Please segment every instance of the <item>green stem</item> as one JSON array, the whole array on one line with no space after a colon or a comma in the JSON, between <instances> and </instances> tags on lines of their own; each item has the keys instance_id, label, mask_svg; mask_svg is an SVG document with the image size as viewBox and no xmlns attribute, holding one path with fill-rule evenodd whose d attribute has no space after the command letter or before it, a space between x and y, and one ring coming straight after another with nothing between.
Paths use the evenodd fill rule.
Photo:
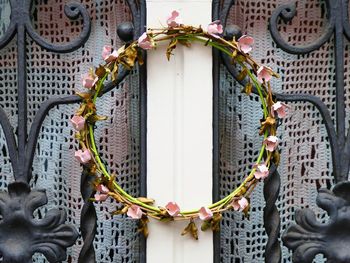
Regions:
<instances>
[{"instance_id":1,"label":"green stem","mask_svg":"<svg viewBox=\"0 0 350 263\"><path fill-rule=\"evenodd\" d=\"M195 41L207 44L219 50L232 57L232 51L221 44L215 42L208 38L202 33L197 34L193 34L176 36L172 39ZM107 179L112 179L101 159L96 146L94 132L94 125L89 123L89 134L91 149L94 155L96 161L100 169L103 174ZM146 204L131 196L126 192L114 181L113 184L114 187L117 192L130 202L138 205L153 212L158 213L162 211L159 208ZM207 207L213 209L227 204L233 197L237 195L240 191L246 184L254 175L256 168L253 168L249 174L240 186L227 196L219 201ZM263 106L265 119L268 115L268 112L265 100L261 90L261 86L258 82L255 76L248 70L248 74L251 80L252 80L258 91L261 102ZM107 72L99 81L96 88L96 91L93 98L93 103L96 103L97 98L105 80L109 74ZM263 145L259 153L256 163L261 163L265 150L265 145ZM194 210L181 212L182 215L187 215L194 214L198 213L198 209ZM264 140L268 135L267 130L264 134ZM240 64L241 66L246 67L241 61ZM157 41L164 41L169 39L163 39Z\"/></svg>"}]
</instances>

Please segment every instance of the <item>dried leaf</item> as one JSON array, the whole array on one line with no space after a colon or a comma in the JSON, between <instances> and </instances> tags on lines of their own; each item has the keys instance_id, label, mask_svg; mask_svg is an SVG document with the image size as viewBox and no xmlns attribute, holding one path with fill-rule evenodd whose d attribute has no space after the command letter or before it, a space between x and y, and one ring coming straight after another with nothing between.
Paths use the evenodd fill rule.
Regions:
<instances>
[{"instance_id":1,"label":"dried leaf","mask_svg":"<svg viewBox=\"0 0 350 263\"><path fill-rule=\"evenodd\" d=\"M191 233L192 237L197 240L198 240L198 230L196 225L193 221L192 219L190 222L182 232L181 234L182 236L187 234L190 233Z\"/></svg>"},{"instance_id":2,"label":"dried leaf","mask_svg":"<svg viewBox=\"0 0 350 263\"><path fill-rule=\"evenodd\" d=\"M253 85L252 84L251 82L248 82L242 90L242 93L244 93L248 95L249 96L251 94Z\"/></svg>"},{"instance_id":3,"label":"dried leaf","mask_svg":"<svg viewBox=\"0 0 350 263\"><path fill-rule=\"evenodd\" d=\"M231 56L233 58L231 59L235 59L238 53L236 49L234 49Z\"/></svg>"},{"instance_id":4,"label":"dried leaf","mask_svg":"<svg viewBox=\"0 0 350 263\"><path fill-rule=\"evenodd\" d=\"M248 73L248 69L247 68L243 68L242 70L238 75L236 79L239 81L242 81L246 77Z\"/></svg>"},{"instance_id":5,"label":"dried leaf","mask_svg":"<svg viewBox=\"0 0 350 263\"><path fill-rule=\"evenodd\" d=\"M138 55L138 53L135 47L133 46L129 46L129 47L125 49L125 50L118 58L118 59L123 66L129 70L130 70L134 67L136 59L137 59Z\"/></svg>"},{"instance_id":6,"label":"dried leaf","mask_svg":"<svg viewBox=\"0 0 350 263\"><path fill-rule=\"evenodd\" d=\"M236 61L242 63L246 61L246 57L244 55L240 54L238 54L235 58Z\"/></svg>"},{"instance_id":7,"label":"dried leaf","mask_svg":"<svg viewBox=\"0 0 350 263\"><path fill-rule=\"evenodd\" d=\"M116 210L112 212L112 215L121 215L126 214L129 208L129 206L124 206L122 209Z\"/></svg>"},{"instance_id":8,"label":"dried leaf","mask_svg":"<svg viewBox=\"0 0 350 263\"><path fill-rule=\"evenodd\" d=\"M166 56L169 61L170 59L171 54L172 56L172 52L176 47L178 40L176 39L172 39L169 44L166 51Z\"/></svg>"},{"instance_id":9,"label":"dried leaf","mask_svg":"<svg viewBox=\"0 0 350 263\"><path fill-rule=\"evenodd\" d=\"M117 78L118 74L118 70L119 66L118 68L118 63L114 63L113 69L111 73L112 82L113 80L114 82Z\"/></svg>"},{"instance_id":10,"label":"dried leaf","mask_svg":"<svg viewBox=\"0 0 350 263\"><path fill-rule=\"evenodd\" d=\"M104 66L100 65L98 66L100 67L96 68L95 73L100 79L104 77L106 73L106 70Z\"/></svg>"},{"instance_id":11,"label":"dried leaf","mask_svg":"<svg viewBox=\"0 0 350 263\"><path fill-rule=\"evenodd\" d=\"M222 217L221 213L215 213L212 218L212 220L211 227L213 232L216 232L220 230L220 224Z\"/></svg>"},{"instance_id":12,"label":"dried leaf","mask_svg":"<svg viewBox=\"0 0 350 263\"><path fill-rule=\"evenodd\" d=\"M143 234L145 238L147 238L149 234L148 226L149 220L147 216L145 215L143 215L141 219L139 221L139 226L138 231L142 233Z\"/></svg>"},{"instance_id":13,"label":"dried leaf","mask_svg":"<svg viewBox=\"0 0 350 263\"><path fill-rule=\"evenodd\" d=\"M204 231L208 230L211 226L211 220L206 220L208 221L204 221L201 226L201 230Z\"/></svg>"},{"instance_id":14,"label":"dried leaf","mask_svg":"<svg viewBox=\"0 0 350 263\"><path fill-rule=\"evenodd\" d=\"M265 131L269 128L273 128L275 124L275 119L269 116L269 117L266 118L266 120L261 121L261 127L259 131L259 135L263 135Z\"/></svg>"}]
</instances>

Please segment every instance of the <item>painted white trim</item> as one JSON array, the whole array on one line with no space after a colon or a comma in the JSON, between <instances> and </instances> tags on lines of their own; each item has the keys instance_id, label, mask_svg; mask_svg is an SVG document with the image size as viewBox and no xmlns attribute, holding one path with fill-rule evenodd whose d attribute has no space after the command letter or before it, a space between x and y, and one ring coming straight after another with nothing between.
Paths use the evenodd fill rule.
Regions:
<instances>
[{"instance_id":1,"label":"painted white trim","mask_svg":"<svg viewBox=\"0 0 350 263\"><path fill-rule=\"evenodd\" d=\"M178 46L169 63L165 58L165 45L156 49L158 50L148 52L147 71L148 104L147 115L147 176L148 196L156 199L159 205L164 206L169 201L175 201L184 209L193 209L211 203L212 197L212 87L212 52L210 48L197 45L189 49ZM187 223L181 222L171 223L167 225L151 220L150 225L150 233L147 243L147 262L152 263L164 262L171 263L213 262L213 244L211 231L203 232L199 231L199 241L193 240L190 236L182 237L180 233ZM174 9L179 11L184 23L205 26L211 22L211 1L147 1L147 20L148 27L159 27L161 22L165 26L166 17Z\"/></svg>"}]
</instances>

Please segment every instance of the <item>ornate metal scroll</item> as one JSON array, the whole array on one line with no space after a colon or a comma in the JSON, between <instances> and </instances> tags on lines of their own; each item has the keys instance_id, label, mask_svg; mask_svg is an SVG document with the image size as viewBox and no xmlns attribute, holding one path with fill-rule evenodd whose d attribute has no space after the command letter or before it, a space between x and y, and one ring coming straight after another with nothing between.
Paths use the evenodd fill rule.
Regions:
<instances>
[{"instance_id":1,"label":"ornate metal scroll","mask_svg":"<svg viewBox=\"0 0 350 263\"><path fill-rule=\"evenodd\" d=\"M326 105L319 97L307 94L275 94L278 99L283 101L312 103L320 113L327 131L331 149L334 179L336 183L332 192L321 188L317 201L318 206L326 210L330 217L329 222L325 224L318 223L313 212L307 208L296 212L296 224L289 227L283 236L284 244L294 251L293 262L312 262L315 255L320 253L325 255L329 262L350 262L348 249L350 242L346 235L348 220L348 195L350 191L347 181L350 167L350 129L346 132L346 125L344 89L344 35L349 41L350 37L350 27L348 15L348 0L326 0L327 16L327 23L321 36L310 44L302 46L295 46L286 42L278 31L278 24L280 20L287 22L291 21L296 14L296 8L294 3L280 6L271 15L269 30L278 47L291 54L307 54L318 49L333 38L335 46L334 51L336 72L335 73L336 97L336 120L332 120L330 112ZM266 231L269 236L265 252L265 262L281 262L280 242L278 241L280 229L280 218L275 203L279 194L280 182L277 172L265 182L264 191L266 206L264 212L264 219ZM226 25L227 15L234 2L233 0L213 1L213 11L214 19L220 19L225 26L225 33L228 38L237 37L241 34L240 29L233 25ZM238 71L231 65L228 56L222 55L222 60L233 77L237 77ZM216 248L217 254L220 248ZM244 80L240 83L244 84Z\"/></svg>"},{"instance_id":2,"label":"ornate metal scroll","mask_svg":"<svg viewBox=\"0 0 350 263\"><path fill-rule=\"evenodd\" d=\"M17 70L18 116L17 139L14 130L3 108L0 108L0 124L4 132L15 180L8 188L8 192L0 192L0 253L4 263L17 263L32 262L32 255L37 252L44 254L49 262L55 262L65 260L66 256L66 248L74 244L78 236L78 232L73 226L65 224L66 216L64 211L56 209L50 210L43 219L39 220L33 218L33 211L47 203L46 190L31 190L29 184L32 177L32 165L40 129L47 114L54 106L62 104L70 104L79 102L80 98L76 95L57 97L49 99L42 104L35 116L28 133L27 95L26 42L27 35L41 47L49 51L60 53L69 53L79 48L89 39L91 24L89 14L82 3L67 3L64 9L65 14L70 20L81 19L83 24L80 35L72 41L66 44L51 44L34 30L31 20L31 14L32 0L10 0L11 12L10 23L5 33L0 39L0 49L4 48L14 37L17 41ZM81 190L84 201L81 217L81 227L84 244L80 254L79 262L95 262L95 257L93 245L93 241L96 229L96 214L93 204L87 200L94 194L89 184L90 176L84 172L81 181ZM126 23L118 27L118 35L125 42L132 40L134 35L139 35L143 29L145 21L145 1L127 1L133 17L133 24ZM106 85L104 92L107 92L120 83L129 72L123 69L115 82ZM146 185L143 185L143 193Z\"/></svg>"},{"instance_id":3,"label":"ornate metal scroll","mask_svg":"<svg viewBox=\"0 0 350 263\"><path fill-rule=\"evenodd\" d=\"M290 21L296 15L296 8L294 4L283 5L277 8L273 14L270 21L270 31L274 40L280 48L289 53L296 54L303 54L311 52L319 48L333 37L334 44L336 99L335 97L336 113L335 125L327 106L318 98L310 95L288 95L278 94L279 99L287 101L305 101L313 104L320 112L326 127L331 149L334 179L337 184L333 187L333 192L325 189L320 189L316 204L321 208L327 211L330 218L327 223L323 224L317 222L315 214L309 209L303 209L296 212L296 224L292 224L286 231L283 236L284 245L293 250L293 262L311 262L316 254L322 254L327 258L328 262L349 262L350 256L348 249L350 241L347 237L347 233L349 226L349 201L348 196L350 192L348 180L350 165L350 129L346 132L344 72L344 35L349 41L350 37L348 11L348 0L326 0L326 7L328 10L327 24L322 35L311 44L303 46L292 46L283 39L278 31L277 26L280 18L286 22Z\"/></svg>"}]
</instances>

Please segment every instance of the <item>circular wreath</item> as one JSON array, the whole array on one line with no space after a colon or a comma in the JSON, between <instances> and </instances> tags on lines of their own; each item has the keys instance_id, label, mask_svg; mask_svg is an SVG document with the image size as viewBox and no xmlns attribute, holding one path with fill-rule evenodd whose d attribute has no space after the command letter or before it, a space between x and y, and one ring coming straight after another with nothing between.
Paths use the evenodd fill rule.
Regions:
<instances>
[{"instance_id":1,"label":"circular wreath","mask_svg":"<svg viewBox=\"0 0 350 263\"><path fill-rule=\"evenodd\" d=\"M83 93L76 93L82 97L82 102L71 121L76 132L74 137L79 141L80 149L75 152L76 159L85 166L85 170L95 177L94 186L97 192L92 201L104 201L109 197L113 198L120 204L114 214L127 214L130 218L139 219L139 229L146 237L148 233L147 222L152 218L165 222L180 220L186 220L190 222L181 234L189 233L198 240L198 231L194 220L198 218L202 221L201 229L204 231L210 228L214 231L218 231L223 212L230 209L243 212L247 214L249 210L249 198L257 183L265 179L269 174L269 167L273 161L277 166L279 162L279 153L277 149L279 140L276 136L276 119L285 117L287 105L275 100L271 90L270 80L273 76L278 77L270 68L255 61L249 54L255 39L246 35L241 36L236 42L235 38L228 40L221 37L223 28L219 21L215 21L209 24L206 31L201 27L185 25L180 22L178 12L174 10L167 20L167 26L159 29L149 29L136 40L123 46L117 50L113 50L111 46L104 46L102 53L104 64L84 75L82 79L83 85L88 91ZM259 135L263 137L263 142L257 158L250 171L240 185L228 195L217 202L188 211L182 211L177 203L170 202L164 206L155 206L153 199L142 197L134 197L127 193L117 182L114 175L111 175L101 158L95 143L94 127L97 121L103 120L107 117L97 115L96 102L107 78L115 81L120 68L133 69L136 63L143 64L142 54L144 50L154 50L160 42L168 41L166 56L168 61L177 45L181 45L190 48L193 42L200 42L206 46L210 46L221 51L230 57L233 64L240 67L239 79L247 78L248 82L242 91L249 96L254 88L259 96L262 107L262 117Z\"/></svg>"}]
</instances>

